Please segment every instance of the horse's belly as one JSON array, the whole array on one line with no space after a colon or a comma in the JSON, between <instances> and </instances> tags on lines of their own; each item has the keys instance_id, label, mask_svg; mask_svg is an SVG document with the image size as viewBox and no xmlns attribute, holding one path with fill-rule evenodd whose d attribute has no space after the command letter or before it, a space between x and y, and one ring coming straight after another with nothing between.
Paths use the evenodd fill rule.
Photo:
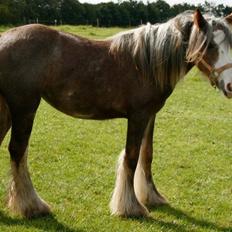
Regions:
<instances>
[{"instance_id":1,"label":"horse's belly","mask_svg":"<svg viewBox=\"0 0 232 232\"><path fill-rule=\"evenodd\" d=\"M51 105L60 111L66 114L76 118L101 120L115 118L123 118L127 117L127 115L126 110L118 105L108 101L107 98L102 98L102 100L98 102L98 99L93 100L93 99L90 100L86 98L77 97L73 98L61 97L48 95L44 95L43 97L45 101L46 101Z\"/></svg>"}]
</instances>

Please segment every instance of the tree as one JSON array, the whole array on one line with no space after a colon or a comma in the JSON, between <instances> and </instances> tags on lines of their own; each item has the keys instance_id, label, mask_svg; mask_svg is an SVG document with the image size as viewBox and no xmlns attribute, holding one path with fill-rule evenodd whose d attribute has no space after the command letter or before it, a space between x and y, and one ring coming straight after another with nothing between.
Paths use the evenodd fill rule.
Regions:
<instances>
[{"instance_id":1,"label":"tree","mask_svg":"<svg viewBox=\"0 0 232 232\"><path fill-rule=\"evenodd\" d=\"M9 5L5 3L0 2L0 23L3 24L7 23L8 19L10 18L10 14Z\"/></svg>"},{"instance_id":2,"label":"tree","mask_svg":"<svg viewBox=\"0 0 232 232\"><path fill-rule=\"evenodd\" d=\"M85 24L97 25L96 24L97 18L97 12L96 7L95 7L91 4L85 3L83 4L84 10L84 14L83 16L85 20Z\"/></svg>"},{"instance_id":3,"label":"tree","mask_svg":"<svg viewBox=\"0 0 232 232\"><path fill-rule=\"evenodd\" d=\"M36 11L38 16L41 21L44 21L50 23L50 22L54 22L55 19L59 19L61 17L60 13L61 7L61 1L53 0L37 0L37 4Z\"/></svg>"},{"instance_id":4,"label":"tree","mask_svg":"<svg viewBox=\"0 0 232 232\"><path fill-rule=\"evenodd\" d=\"M69 24L81 24L85 23L84 14L85 16L84 8L82 4L77 0L63 0L61 4L61 17L63 22Z\"/></svg>"},{"instance_id":5,"label":"tree","mask_svg":"<svg viewBox=\"0 0 232 232\"><path fill-rule=\"evenodd\" d=\"M159 16L159 22L165 21L173 16L170 13L170 5L163 0L157 0L159 1L155 2L155 4L154 4L156 8L160 11Z\"/></svg>"},{"instance_id":6,"label":"tree","mask_svg":"<svg viewBox=\"0 0 232 232\"><path fill-rule=\"evenodd\" d=\"M176 15L187 10L193 10L197 7L194 5L192 5L185 3L183 4L176 4L172 6L170 10L171 10L171 15Z\"/></svg>"},{"instance_id":7,"label":"tree","mask_svg":"<svg viewBox=\"0 0 232 232\"><path fill-rule=\"evenodd\" d=\"M0 0L0 24L24 24L30 22L34 22L38 21L47 24L54 23L54 19L69 24L89 24L96 25L98 18L101 26L136 26L142 23L146 23L148 21L152 23L156 23L165 21L184 11L197 8L193 5L184 3L182 4L177 4L171 7L163 0L158 0L151 3L148 1L146 5L140 0L126 0L124 1L118 0L117 4L112 2L96 4L90 4L86 3L82 4L77 0ZM207 1L197 7L206 12L212 12L217 16L229 15L232 11L232 7L225 6L221 4L217 6L214 4Z\"/></svg>"},{"instance_id":8,"label":"tree","mask_svg":"<svg viewBox=\"0 0 232 232\"><path fill-rule=\"evenodd\" d=\"M25 0L6 0L2 1L2 0L0 2L0 23L7 24L12 24L21 23L23 20L23 14L25 6L26 5Z\"/></svg>"},{"instance_id":9,"label":"tree","mask_svg":"<svg viewBox=\"0 0 232 232\"><path fill-rule=\"evenodd\" d=\"M159 22L160 16L160 9L158 9L156 4L155 2L151 3L148 2L147 7L147 9L148 21L153 24Z\"/></svg>"}]
</instances>

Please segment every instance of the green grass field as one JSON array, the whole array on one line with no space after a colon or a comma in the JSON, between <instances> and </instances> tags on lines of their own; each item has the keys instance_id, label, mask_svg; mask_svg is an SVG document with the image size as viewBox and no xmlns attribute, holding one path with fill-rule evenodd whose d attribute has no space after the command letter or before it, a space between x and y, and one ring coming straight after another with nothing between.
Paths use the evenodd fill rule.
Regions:
<instances>
[{"instance_id":1,"label":"green grass field","mask_svg":"<svg viewBox=\"0 0 232 232\"><path fill-rule=\"evenodd\" d=\"M232 231L232 152L231 148L232 110L232 100L228 100L220 93L212 88L207 81L203 80L198 71L194 68L177 87L158 116L156 123L154 143L154 154L155 158L152 167L156 184L160 191L168 198L170 205L163 207L151 209L150 218L132 219L124 219L111 216L108 206L115 179L115 166L118 155L125 145L126 121L122 119L106 121L90 121L71 118L55 110L43 101L40 106L35 122L29 150L29 165L34 184L38 192L52 207L53 215L47 217L27 220L11 215L5 206L6 189L9 177L9 155L7 151L7 145L9 141L9 134L0 149L0 232L53 231L82 232L98 231L115 232L161 232L213 231L226 232ZM108 29L98 29L91 27L78 27L62 26L57 29L79 33L86 36L99 39L113 34L123 29L118 28Z\"/></svg>"}]
</instances>

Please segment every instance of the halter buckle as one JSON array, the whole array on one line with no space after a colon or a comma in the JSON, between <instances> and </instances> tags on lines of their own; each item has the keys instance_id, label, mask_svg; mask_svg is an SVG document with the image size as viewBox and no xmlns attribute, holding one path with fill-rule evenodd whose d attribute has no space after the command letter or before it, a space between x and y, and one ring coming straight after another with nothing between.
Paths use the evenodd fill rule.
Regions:
<instances>
[{"instance_id":1,"label":"halter buckle","mask_svg":"<svg viewBox=\"0 0 232 232\"><path fill-rule=\"evenodd\" d=\"M210 74L210 78L212 78L216 80L219 78L220 74L217 70L212 70Z\"/></svg>"}]
</instances>

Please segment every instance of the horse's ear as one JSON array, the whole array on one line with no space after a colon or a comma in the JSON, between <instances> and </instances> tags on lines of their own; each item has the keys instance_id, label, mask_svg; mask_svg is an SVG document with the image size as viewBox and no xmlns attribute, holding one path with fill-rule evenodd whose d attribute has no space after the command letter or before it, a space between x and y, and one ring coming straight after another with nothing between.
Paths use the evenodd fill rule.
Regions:
<instances>
[{"instance_id":1,"label":"horse's ear","mask_svg":"<svg viewBox=\"0 0 232 232\"><path fill-rule=\"evenodd\" d=\"M225 17L225 19L228 23L232 25L232 12L231 14Z\"/></svg>"},{"instance_id":2,"label":"horse's ear","mask_svg":"<svg viewBox=\"0 0 232 232\"><path fill-rule=\"evenodd\" d=\"M197 9L194 14L194 23L197 27L199 29L203 29L207 23L203 16L202 15L199 9Z\"/></svg>"}]
</instances>

